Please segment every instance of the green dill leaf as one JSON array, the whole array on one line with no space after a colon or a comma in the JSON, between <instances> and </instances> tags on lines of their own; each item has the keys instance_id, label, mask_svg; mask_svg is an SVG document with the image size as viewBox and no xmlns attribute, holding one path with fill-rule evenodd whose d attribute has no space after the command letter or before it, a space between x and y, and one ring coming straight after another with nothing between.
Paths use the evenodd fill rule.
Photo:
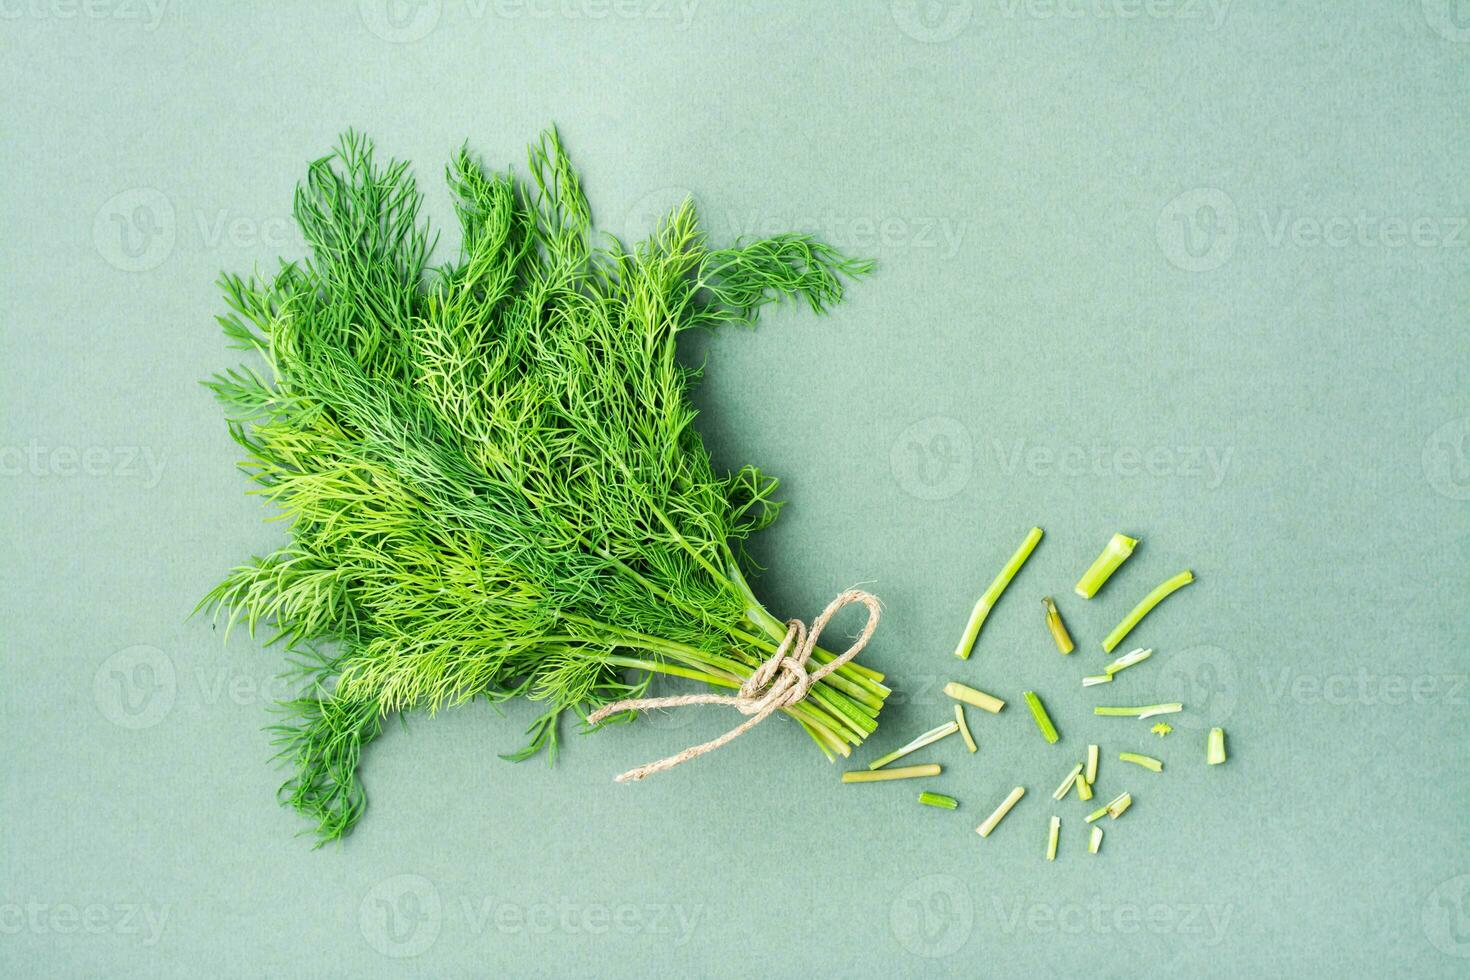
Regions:
<instances>
[{"instance_id":1,"label":"green dill leaf","mask_svg":"<svg viewBox=\"0 0 1470 980\"><path fill-rule=\"evenodd\" d=\"M406 162L378 162L366 137L349 131L333 152L311 164L293 205L309 254L267 278L223 275L225 337L260 363L225 370L207 381L243 454L241 467L291 531L288 544L236 567L200 604L253 633L262 625L301 667L303 694L283 705L275 743L292 771L281 798L313 820L323 842L348 833L366 808L360 755L391 713L525 697L545 704L511 761L555 754L565 719L645 691L654 671L734 688L774 651L786 627L752 595L744 542L777 518L777 480L753 466L717 472L698 432L689 393L699 374L677 358L678 339L689 330L753 323L763 305L792 299L823 313L842 299L846 282L873 268L805 235L788 234L714 249L707 244L691 201L676 208L646 240L629 246L593 231L590 204L554 130L531 147L526 179L487 170L463 147L445 171L462 239L457 256L431 266L435 239L420 215L422 197ZM876 671L848 663L787 711L831 759L873 732L887 690Z\"/></svg>"}]
</instances>

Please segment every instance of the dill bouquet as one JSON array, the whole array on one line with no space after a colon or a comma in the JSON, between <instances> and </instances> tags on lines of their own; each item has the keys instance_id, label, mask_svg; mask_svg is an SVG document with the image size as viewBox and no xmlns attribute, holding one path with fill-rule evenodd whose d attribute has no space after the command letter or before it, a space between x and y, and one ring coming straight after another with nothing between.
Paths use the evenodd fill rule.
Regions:
<instances>
[{"instance_id":1,"label":"dill bouquet","mask_svg":"<svg viewBox=\"0 0 1470 980\"><path fill-rule=\"evenodd\" d=\"M748 587L743 541L777 517L776 481L753 466L718 474L696 429L688 394L699 373L675 358L684 331L750 322L768 301L799 298L818 313L842 298L844 281L871 268L803 235L789 234L718 249L707 246L689 201L672 212L648 239L630 248L606 235L593 245L588 202L554 132L530 148L528 180L488 171L462 149L447 170L463 241L457 259L431 269L432 239L418 215L422 198L405 163L375 164L370 142L349 132L332 154L312 164L293 204L310 255L267 278L222 277L229 313L219 318L228 339L264 361L210 379L257 489L290 524L289 544L232 570L201 604L249 626L268 625L303 675L303 689L274 730L281 756L293 770L280 796L311 820L321 841L342 837L364 813L360 753L390 713L523 696L546 703L513 761L556 750L559 718L570 710L582 718L645 692L655 673L693 679L723 690L741 687L789 641L793 630L766 610ZM782 707L831 759L873 732L887 689L875 671L815 647L808 695Z\"/></svg>"}]
</instances>

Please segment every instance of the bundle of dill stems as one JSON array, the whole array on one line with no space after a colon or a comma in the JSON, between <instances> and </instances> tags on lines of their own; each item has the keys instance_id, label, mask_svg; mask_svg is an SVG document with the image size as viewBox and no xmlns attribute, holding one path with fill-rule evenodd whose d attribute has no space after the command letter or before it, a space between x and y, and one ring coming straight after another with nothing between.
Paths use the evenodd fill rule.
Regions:
<instances>
[{"instance_id":1,"label":"bundle of dill stems","mask_svg":"<svg viewBox=\"0 0 1470 980\"><path fill-rule=\"evenodd\" d=\"M788 628L751 593L743 543L777 516L776 481L753 466L718 474L696 429L688 392L700 373L675 357L684 332L752 321L766 302L796 298L820 313L843 296L843 282L872 268L804 235L786 234L721 249L708 246L687 201L633 248L605 235L593 245L588 203L554 131L529 150L529 180L487 170L462 148L446 172L463 238L456 260L430 268L433 241L419 216L421 196L405 163L376 164L369 141L349 132L333 153L312 164L293 204L310 255L269 277L221 278L230 313L218 318L231 342L258 355L265 365L234 368L206 382L222 403L246 471L290 526L289 544L234 569L201 603L230 621L271 627L303 681L273 732L291 774L281 798L312 820L320 842L342 837L365 811L360 754L391 713L523 696L546 703L513 761L556 750L560 718L643 693L657 672L734 689L774 652ZM851 661L814 685L807 698L784 709L832 759L873 731L887 691L880 674Z\"/></svg>"}]
</instances>

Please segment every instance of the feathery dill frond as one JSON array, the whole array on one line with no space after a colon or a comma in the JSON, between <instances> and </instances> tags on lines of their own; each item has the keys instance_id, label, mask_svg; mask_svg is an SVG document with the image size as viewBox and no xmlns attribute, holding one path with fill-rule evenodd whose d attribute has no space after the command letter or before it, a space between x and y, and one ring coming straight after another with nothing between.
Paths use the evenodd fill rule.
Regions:
<instances>
[{"instance_id":1,"label":"feathery dill frond","mask_svg":"<svg viewBox=\"0 0 1470 980\"><path fill-rule=\"evenodd\" d=\"M346 834L364 812L360 754L390 713L524 697L547 703L514 760L557 749L559 720L646 690L654 670L728 686L745 678L774 649L783 629L746 586L744 541L776 519L776 481L753 466L718 474L697 432L689 392L699 375L675 356L682 332L753 321L766 303L799 298L819 313L842 299L844 282L873 268L804 235L783 235L717 250L707 246L691 202L675 209L647 239L629 248L610 238L593 247L590 205L556 133L550 130L530 149L528 181L487 170L463 147L446 173L463 239L458 256L431 269L433 238L419 216L421 196L405 162L377 163L369 140L349 131L333 153L311 164L293 207L310 253L267 280L226 275L219 282L229 311L218 319L232 345L256 353L262 364L229 369L206 382L222 405L246 471L291 528L290 543L235 569L200 603L251 629L267 624L292 657L325 645L332 653L307 658L303 695L281 706L286 720L274 729L282 758L295 769L281 797L314 821L321 841ZM829 755L846 752L874 728L886 691L876 673L849 663L788 711Z\"/></svg>"}]
</instances>

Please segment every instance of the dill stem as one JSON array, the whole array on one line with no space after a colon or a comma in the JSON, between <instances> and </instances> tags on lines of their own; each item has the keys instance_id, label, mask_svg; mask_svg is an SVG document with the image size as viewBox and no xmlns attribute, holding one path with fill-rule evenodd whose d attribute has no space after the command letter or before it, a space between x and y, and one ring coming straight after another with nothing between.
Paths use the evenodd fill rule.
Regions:
<instances>
[{"instance_id":1,"label":"dill stem","mask_svg":"<svg viewBox=\"0 0 1470 980\"><path fill-rule=\"evenodd\" d=\"M738 629L703 612L680 602L666 591L649 580L635 569L603 548L596 548L596 553L611 563L618 570L645 588L651 593L684 613L728 634L733 638L761 648L772 654L778 648L776 644ZM824 681L841 690L854 700L872 709L871 715L875 717L882 707L884 698L891 691L871 681L866 687L861 681L868 680L859 675L856 681L844 675L843 667L827 675ZM835 655L819 648L813 650L813 658L824 664L836 659ZM875 694L869 689L876 686L881 693Z\"/></svg>"},{"instance_id":2,"label":"dill stem","mask_svg":"<svg viewBox=\"0 0 1470 980\"><path fill-rule=\"evenodd\" d=\"M740 688L740 682L731 678L656 661L616 655L609 655L603 658L606 663L630 668L667 674L704 682L711 685L733 690ZM802 724L820 745L824 742L833 747L845 757L850 751L845 743L834 730L831 720L813 709L809 702L803 701L782 710Z\"/></svg>"},{"instance_id":3,"label":"dill stem","mask_svg":"<svg viewBox=\"0 0 1470 980\"><path fill-rule=\"evenodd\" d=\"M1105 652L1110 653L1147 614L1165 598L1179 589L1193 582L1194 578L1191 571L1185 570L1162 583L1144 597L1104 639L1102 645Z\"/></svg>"},{"instance_id":4,"label":"dill stem","mask_svg":"<svg viewBox=\"0 0 1470 980\"><path fill-rule=\"evenodd\" d=\"M803 716L803 712L786 709L781 709L797 721L817 743L819 748L827 755L829 761L836 761L837 756L848 757L851 752L846 740L830 728ZM795 708L800 708L804 705L800 704Z\"/></svg>"},{"instance_id":5,"label":"dill stem","mask_svg":"<svg viewBox=\"0 0 1470 980\"><path fill-rule=\"evenodd\" d=\"M610 655L603 658L606 663L627 668L660 673L702 682L721 687L738 688L739 684L725 677L677 665L639 658Z\"/></svg>"},{"instance_id":6,"label":"dill stem","mask_svg":"<svg viewBox=\"0 0 1470 980\"><path fill-rule=\"evenodd\" d=\"M742 680L750 676L755 668L688 645L599 622L579 615L567 614L565 618L591 627L604 634L604 638L609 642L638 647L700 666L714 667ZM860 744L864 736L876 728L877 721L842 703L840 692L824 689L821 682L811 687L810 699L814 698L824 706L838 724L832 727L848 729L855 738L852 744Z\"/></svg>"},{"instance_id":7,"label":"dill stem","mask_svg":"<svg viewBox=\"0 0 1470 980\"><path fill-rule=\"evenodd\" d=\"M760 611L760 625L776 642L786 638L786 627L772 616L751 591L727 542L720 542L719 547L728 559L733 579L714 567L701 551L694 547L636 479L622 458L611 457L616 464L675 542L718 582L740 597L747 599L748 610ZM881 710L884 698L892 692L882 684L883 674L849 661L824 678L831 681L833 686L851 686L851 693L876 711ZM605 548L596 551L655 595L687 614L748 642L760 642L726 623L718 623L683 604ZM836 655L817 646L813 651L813 658L824 665L836 660ZM865 697L860 691L865 687L870 690ZM771 645L768 652L775 652L777 647ZM848 674L839 680L837 674Z\"/></svg>"},{"instance_id":8,"label":"dill stem","mask_svg":"<svg viewBox=\"0 0 1470 980\"><path fill-rule=\"evenodd\" d=\"M968 659L985 621L1005 590L1027 560L1043 535L1042 528L1033 527L975 604L955 650L955 656L961 659Z\"/></svg>"},{"instance_id":9,"label":"dill stem","mask_svg":"<svg viewBox=\"0 0 1470 980\"><path fill-rule=\"evenodd\" d=\"M687 553L719 583L738 595L747 597L748 601L764 615L764 621L760 623L775 640L784 639L787 631L783 623L776 627L780 632L773 632L776 621L755 598L741 575L738 583L722 572L708 560L700 549L694 547L680 532L672 520L650 497L636 480L622 459L614 457L614 461L628 479L631 486L637 489L654 515L677 545ZM827 658L826 663L837 658L828 651L821 651ZM853 665L849 662L828 677L834 677L845 668ZM849 673L859 679L863 676L855 670ZM722 542L721 547L728 554L728 545ZM732 561L731 567L738 577L738 570ZM729 633L734 628L727 626L720 626ZM882 694L889 693L885 687ZM881 707L881 703L871 707Z\"/></svg>"},{"instance_id":10,"label":"dill stem","mask_svg":"<svg viewBox=\"0 0 1470 980\"><path fill-rule=\"evenodd\" d=\"M810 696L822 704L833 717L834 727L856 746L877 727L876 716L882 705L882 699L866 692L862 686L847 679L837 677L841 670L833 672L812 687ZM730 636L764 647L772 653L778 648L682 603L633 568L603 548L594 551L616 569L642 586L655 596L694 618L699 619ZM747 665L745 674L733 664L720 661L708 655L702 656L692 648L685 648L682 652L722 667L737 675L748 676L756 665ZM649 637L623 630L622 634L658 644L654 651L668 652L669 641ZM722 575L719 580L743 596L749 593L742 578L739 585ZM663 519L672 534L679 534L670 521ZM837 690L830 691L823 687L827 683ZM685 549L693 552L684 540Z\"/></svg>"},{"instance_id":11,"label":"dill stem","mask_svg":"<svg viewBox=\"0 0 1470 980\"><path fill-rule=\"evenodd\" d=\"M1160 714L1176 713L1182 710L1182 703L1175 702L1143 706L1094 706L1094 714L1098 716L1127 717L1136 717L1142 719Z\"/></svg>"},{"instance_id":12,"label":"dill stem","mask_svg":"<svg viewBox=\"0 0 1470 980\"><path fill-rule=\"evenodd\" d=\"M1025 691L1023 697L1047 743L1055 744L1059 739L1059 734L1040 699L1033 691Z\"/></svg>"},{"instance_id":13,"label":"dill stem","mask_svg":"<svg viewBox=\"0 0 1470 980\"><path fill-rule=\"evenodd\" d=\"M892 693L892 689L885 685L886 675L853 659L844 664L837 672L855 675L855 679L883 698ZM817 645L813 651L813 657L825 665L835 659L837 655Z\"/></svg>"},{"instance_id":14,"label":"dill stem","mask_svg":"<svg viewBox=\"0 0 1470 980\"><path fill-rule=\"evenodd\" d=\"M884 698L871 693L860 684L848 677L841 676L841 669L826 675L821 683L827 683L840 690L855 702L871 709L874 714L882 708ZM768 653L774 653L778 646L760 637L756 637L731 628L727 630L732 636L745 640L752 645ZM831 661L835 656L827 653L825 660L818 655L825 652L814 648L812 659L819 661L819 666Z\"/></svg>"},{"instance_id":15,"label":"dill stem","mask_svg":"<svg viewBox=\"0 0 1470 980\"><path fill-rule=\"evenodd\" d=\"M1222 764L1226 761L1225 734L1224 729L1220 727L1212 727L1209 733L1207 743L1207 764L1212 765Z\"/></svg>"},{"instance_id":16,"label":"dill stem","mask_svg":"<svg viewBox=\"0 0 1470 980\"><path fill-rule=\"evenodd\" d=\"M937 776L943 771L939 764L920 764L904 767L897 767L889 769L848 771L842 774L842 783L857 783L876 782Z\"/></svg>"},{"instance_id":17,"label":"dill stem","mask_svg":"<svg viewBox=\"0 0 1470 980\"><path fill-rule=\"evenodd\" d=\"M630 484L644 497L647 505L677 545L687 553L717 581L732 589L736 588L735 584L713 564L679 532L678 528L636 480L623 459L611 455L612 460L628 479Z\"/></svg>"},{"instance_id":18,"label":"dill stem","mask_svg":"<svg viewBox=\"0 0 1470 980\"><path fill-rule=\"evenodd\" d=\"M729 678L719 686L737 688L750 671L741 674L742 665L687 645L630 631L611 627L577 616L567 616L572 620L603 627L613 634L608 641L637 647L665 655L697 667L711 667L724 672ZM845 740L857 746L876 725L876 721L868 720L872 727L865 732L860 723L826 704L824 694L819 683L811 688L812 696L783 710L794 716L801 716L834 734L842 734Z\"/></svg>"},{"instance_id":19,"label":"dill stem","mask_svg":"<svg viewBox=\"0 0 1470 980\"><path fill-rule=\"evenodd\" d=\"M927 791L919 793L918 802L923 805L952 810L958 808L958 801L952 797L942 794Z\"/></svg>"},{"instance_id":20,"label":"dill stem","mask_svg":"<svg viewBox=\"0 0 1470 980\"><path fill-rule=\"evenodd\" d=\"M959 727L957 722L950 721L919 736L897 749L869 763L869 768L875 770L883 767L896 760L928 746L958 731Z\"/></svg>"},{"instance_id":21,"label":"dill stem","mask_svg":"<svg viewBox=\"0 0 1470 980\"><path fill-rule=\"evenodd\" d=\"M856 697L861 691L861 696L869 702L876 701L875 708L880 707L884 699L891 693L891 689L864 673L867 669L853 661L849 661L827 676L824 680L851 692ZM774 652L786 635L787 628L762 608L761 612L768 623L757 623L765 630L769 640L747 634L730 627L725 628L730 635L742 637L768 653ZM817 645L813 649L811 658L823 666L837 659L837 655Z\"/></svg>"},{"instance_id":22,"label":"dill stem","mask_svg":"<svg viewBox=\"0 0 1470 980\"><path fill-rule=\"evenodd\" d=\"M1010 793L984 821L976 828L976 832L983 837L988 837L998 824L1012 809L1025 793L1025 787L1017 786Z\"/></svg>"},{"instance_id":23,"label":"dill stem","mask_svg":"<svg viewBox=\"0 0 1470 980\"><path fill-rule=\"evenodd\" d=\"M1075 593L1085 599L1091 599L1115 571L1132 553L1139 541L1116 532L1099 555L1084 573L1075 587Z\"/></svg>"},{"instance_id":24,"label":"dill stem","mask_svg":"<svg viewBox=\"0 0 1470 980\"><path fill-rule=\"evenodd\" d=\"M837 675L843 672L840 667L812 688L813 696L824 703L841 727L851 730L853 744L860 744L864 737L876 729L876 716L890 690L875 683L868 685L879 687L882 696L875 696L864 690L863 685ZM737 638L766 647L764 642L683 603L603 547L594 547L582 537L582 541L589 549L658 598L688 615ZM727 545L722 542L721 547L732 559L731 567L738 579L738 583L721 574L699 554L637 482L621 459L614 460L668 531L684 549L722 584L759 606L735 563ZM863 707L859 711L850 710L855 706L843 699L831 696L821 687L824 682L843 690ZM664 644L673 642L644 636L579 617L579 621L598 628L617 629L623 634ZM825 656L824 664L836 658L826 651L814 650L814 658L819 653ZM693 647L684 647L683 652L703 660ZM770 643L767 652L773 653L778 647ZM666 645L654 650L668 652ZM779 638L784 639L784 629Z\"/></svg>"},{"instance_id":25,"label":"dill stem","mask_svg":"<svg viewBox=\"0 0 1470 980\"><path fill-rule=\"evenodd\" d=\"M737 592L747 603L746 616L774 641L778 643L786 637L787 625L771 615L753 592L729 549L725 546L726 556L732 582ZM881 683L886 675L850 660L830 676L842 674L880 699L885 698L892 691ZM813 658L825 665L836 659L836 655L819 646L813 649ZM774 651L775 645L769 648Z\"/></svg>"},{"instance_id":26,"label":"dill stem","mask_svg":"<svg viewBox=\"0 0 1470 980\"><path fill-rule=\"evenodd\" d=\"M840 690L866 709L855 716L844 710L844 714L854 718L863 717L875 719L883 704L883 700L891 691L872 678L855 671L845 671L849 667L856 667L856 663L850 662L825 677L818 685L826 683ZM778 648L776 644L747 633L727 623L719 622L707 614L684 605L633 568L601 547L595 551L616 568L666 602L734 638L754 645L772 654ZM721 576L720 580L762 613L767 621L780 631L774 638L782 641L787 633L784 624L779 624L760 606L732 560L731 568L736 580ZM812 657L824 665L836 659L836 655L816 647ZM671 533L678 535L665 516L664 520ZM869 733L877 726L864 725L864 730ZM684 540L687 551L695 554ZM728 554L728 546L723 546Z\"/></svg>"},{"instance_id":27,"label":"dill stem","mask_svg":"<svg viewBox=\"0 0 1470 980\"><path fill-rule=\"evenodd\" d=\"M852 700L840 690L826 684L833 675L829 675L821 681L811 686L809 697L821 703L833 714L849 723L849 727L853 728L858 737L857 745L864 736L877 728L876 709ZM746 671L745 677L759 665L750 663L741 664L710 655L709 660L739 674L741 668Z\"/></svg>"},{"instance_id":28,"label":"dill stem","mask_svg":"<svg viewBox=\"0 0 1470 980\"><path fill-rule=\"evenodd\" d=\"M1155 772L1162 772L1163 765L1161 761L1151 757L1140 754L1128 752L1124 752L1119 754L1120 761L1133 763Z\"/></svg>"}]
</instances>

